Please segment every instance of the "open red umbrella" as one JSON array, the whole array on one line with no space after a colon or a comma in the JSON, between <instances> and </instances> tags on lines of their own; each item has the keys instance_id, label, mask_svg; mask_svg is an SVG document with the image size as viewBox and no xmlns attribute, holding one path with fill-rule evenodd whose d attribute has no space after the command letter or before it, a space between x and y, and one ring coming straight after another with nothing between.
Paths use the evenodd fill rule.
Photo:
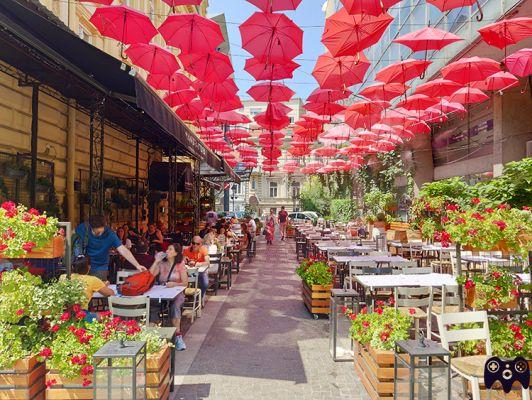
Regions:
<instances>
[{"instance_id":1,"label":"open red umbrella","mask_svg":"<svg viewBox=\"0 0 532 400\"><path fill-rule=\"evenodd\" d=\"M217 52L211 52L213 53L202 54L198 53L190 54L180 54L179 59L181 60L186 71L190 73L200 80L207 82L222 82L228 78L234 71L229 57L223 53Z\"/></svg>"},{"instance_id":2,"label":"open red umbrella","mask_svg":"<svg viewBox=\"0 0 532 400\"><path fill-rule=\"evenodd\" d=\"M354 129L360 129L358 128L368 129L375 123L379 121L381 117L380 113L376 114L364 115L357 112L353 111L348 108L345 113L345 122Z\"/></svg>"},{"instance_id":3,"label":"open red umbrella","mask_svg":"<svg viewBox=\"0 0 532 400\"><path fill-rule=\"evenodd\" d=\"M463 104L467 104L480 103L485 101L489 99L489 96L488 96L480 90L475 88L469 87L465 87L458 90L449 97L449 101L458 103Z\"/></svg>"},{"instance_id":4,"label":"open red umbrella","mask_svg":"<svg viewBox=\"0 0 532 400\"><path fill-rule=\"evenodd\" d=\"M426 27L416 31L408 33L393 40L392 42L402 44L408 47L415 52L419 51L440 50L446 46L455 42L463 40L463 39L452 33L435 28L430 27Z\"/></svg>"},{"instance_id":5,"label":"open red umbrella","mask_svg":"<svg viewBox=\"0 0 532 400\"><path fill-rule=\"evenodd\" d=\"M449 96L457 90L462 87L459 83L449 80L439 78L420 85L416 87L415 94L423 94L429 97L442 97Z\"/></svg>"},{"instance_id":6,"label":"open red umbrella","mask_svg":"<svg viewBox=\"0 0 532 400\"><path fill-rule=\"evenodd\" d=\"M345 110L345 106L340 105L335 103L317 103L311 102L304 105L304 108L309 111L313 112L319 115L323 115L332 116L337 114Z\"/></svg>"},{"instance_id":7,"label":"open red umbrella","mask_svg":"<svg viewBox=\"0 0 532 400\"><path fill-rule=\"evenodd\" d=\"M324 146L316 149L312 150L311 154L318 157L331 157L337 154L339 150L335 147L329 146Z\"/></svg>"},{"instance_id":8,"label":"open red umbrella","mask_svg":"<svg viewBox=\"0 0 532 400\"><path fill-rule=\"evenodd\" d=\"M409 122L408 122L406 126L407 129L411 132L415 134L430 133L431 129L429 125L425 122L423 121L413 120Z\"/></svg>"},{"instance_id":9,"label":"open red umbrella","mask_svg":"<svg viewBox=\"0 0 532 400\"><path fill-rule=\"evenodd\" d=\"M365 14L369 15L378 16L385 12L394 5L401 0L340 0L349 14Z\"/></svg>"},{"instance_id":10,"label":"open red umbrella","mask_svg":"<svg viewBox=\"0 0 532 400\"><path fill-rule=\"evenodd\" d=\"M409 86L402 83L376 83L378 84L371 85L364 88L359 94L371 100L380 100L389 101L405 93Z\"/></svg>"},{"instance_id":11,"label":"open red umbrella","mask_svg":"<svg viewBox=\"0 0 532 400\"><path fill-rule=\"evenodd\" d=\"M216 112L218 113L227 112L243 108L243 105L239 97L235 95L235 96L228 100L224 100L220 102L214 102L210 104L211 108Z\"/></svg>"},{"instance_id":12,"label":"open red umbrella","mask_svg":"<svg viewBox=\"0 0 532 400\"><path fill-rule=\"evenodd\" d=\"M214 51L218 45L224 41L220 26L212 20L201 16L197 14L173 14L168 16L158 29L167 44L179 48L183 54L198 53L204 54Z\"/></svg>"},{"instance_id":13,"label":"open red umbrella","mask_svg":"<svg viewBox=\"0 0 532 400\"><path fill-rule=\"evenodd\" d=\"M193 100L196 96L196 91L191 89L185 89L187 90L182 90L168 94L163 99L170 107L174 107L181 106L184 104L188 103Z\"/></svg>"},{"instance_id":14,"label":"open red umbrella","mask_svg":"<svg viewBox=\"0 0 532 400\"><path fill-rule=\"evenodd\" d=\"M441 71L443 78L454 81L458 83L465 84L476 81L481 81L493 74L500 71L500 64L497 62L489 58L483 58L475 56L473 57L463 58L449 64L441 69Z\"/></svg>"},{"instance_id":15,"label":"open red umbrella","mask_svg":"<svg viewBox=\"0 0 532 400\"><path fill-rule=\"evenodd\" d=\"M378 100L376 101L362 101L356 102L349 106L347 110L350 112L355 112L363 115L367 115L380 114L384 110L389 107L390 107L390 103L386 101Z\"/></svg>"},{"instance_id":16,"label":"open red umbrella","mask_svg":"<svg viewBox=\"0 0 532 400\"><path fill-rule=\"evenodd\" d=\"M415 78L422 76L427 68L432 63L426 60L406 59L408 60L401 61L391 64L377 72L375 78L377 80L386 83L404 83Z\"/></svg>"},{"instance_id":17,"label":"open red umbrella","mask_svg":"<svg viewBox=\"0 0 532 400\"><path fill-rule=\"evenodd\" d=\"M397 104L397 107L401 107L407 110L424 110L438 103L440 100L421 94L415 94Z\"/></svg>"},{"instance_id":18,"label":"open red umbrella","mask_svg":"<svg viewBox=\"0 0 532 400\"><path fill-rule=\"evenodd\" d=\"M184 104L180 107L176 109L176 113L182 120L189 121L194 121L199 119L205 107L201 100L197 99L193 99L193 100L189 102Z\"/></svg>"},{"instance_id":19,"label":"open red umbrella","mask_svg":"<svg viewBox=\"0 0 532 400\"><path fill-rule=\"evenodd\" d=\"M437 7L440 11L445 12L457 8L461 9L465 7L470 6L476 3L479 10L479 15L475 18L479 21L483 20L483 15L481 7L478 0L427 0L427 2Z\"/></svg>"},{"instance_id":20,"label":"open red umbrella","mask_svg":"<svg viewBox=\"0 0 532 400\"><path fill-rule=\"evenodd\" d=\"M205 104L214 103L219 103L233 98L238 91L238 88L235 83L233 79L228 79L222 82L208 82L196 81L194 86L200 98Z\"/></svg>"},{"instance_id":21,"label":"open red umbrella","mask_svg":"<svg viewBox=\"0 0 532 400\"><path fill-rule=\"evenodd\" d=\"M376 17L365 14L359 14L351 15L343 8L326 19L324 32L322 36L322 42L334 57L350 55L355 55L379 41L384 32L393 20L389 14L385 13Z\"/></svg>"},{"instance_id":22,"label":"open red umbrella","mask_svg":"<svg viewBox=\"0 0 532 400\"><path fill-rule=\"evenodd\" d=\"M265 112L259 114L254 117L255 121L262 127L266 129L273 130L280 130L286 127L290 124L290 118L286 116L291 109L281 103L270 103L267 108Z\"/></svg>"},{"instance_id":23,"label":"open red umbrella","mask_svg":"<svg viewBox=\"0 0 532 400\"><path fill-rule=\"evenodd\" d=\"M77 1L84 3L82 2L90 3L106 5L111 5L114 0L79 0Z\"/></svg>"},{"instance_id":24,"label":"open red umbrella","mask_svg":"<svg viewBox=\"0 0 532 400\"><path fill-rule=\"evenodd\" d=\"M223 112L219 113L214 116L215 120L224 124L234 125L239 124L247 124L251 122L251 120L245 115L239 113L235 111L226 111L228 112Z\"/></svg>"},{"instance_id":25,"label":"open red umbrella","mask_svg":"<svg viewBox=\"0 0 532 400\"><path fill-rule=\"evenodd\" d=\"M176 6L189 5L193 5L197 6L201 4L203 0L161 0L170 6L171 8L172 6L172 11L175 12L175 8Z\"/></svg>"},{"instance_id":26,"label":"open red umbrella","mask_svg":"<svg viewBox=\"0 0 532 400\"><path fill-rule=\"evenodd\" d=\"M237 129L233 129L226 132L227 137L234 141L235 140L239 140L246 139L250 137L250 133L247 130L239 128L235 128Z\"/></svg>"},{"instance_id":27,"label":"open red umbrella","mask_svg":"<svg viewBox=\"0 0 532 400\"><path fill-rule=\"evenodd\" d=\"M441 99L439 103L431 107L427 108L427 112L439 111L442 113L467 113L467 111L462 104L453 102L450 102L444 99Z\"/></svg>"},{"instance_id":28,"label":"open red umbrella","mask_svg":"<svg viewBox=\"0 0 532 400\"><path fill-rule=\"evenodd\" d=\"M510 73L522 77L526 77L532 74L532 48L524 48L510 55L503 60L504 64Z\"/></svg>"},{"instance_id":29,"label":"open red umbrella","mask_svg":"<svg viewBox=\"0 0 532 400\"><path fill-rule=\"evenodd\" d=\"M256 12L238 27L241 33L242 43L242 47L259 60L268 63L279 63L285 60L291 60L301 54L303 50L302 45L303 31L293 21L283 14L277 14Z\"/></svg>"},{"instance_id":30,"label":"open red umbrella","mask_svg":"<svg viewBox=\"0 0 532 400\"><path fill-rule=\"evenodd\" d=\"M272 13L276 11L291 10L296 10L302 0L246 0L250 3L261 9L264 12L268 13Z\"/></svg>"},{"instance_id":31,"label":"open red umbrella","mask_svg":"<svg viewBox=\"0 0 532 400\"><path fill-rule=\"evenodd\" d=\"M150 73L155 74L172 75L180 67L174 55L167 50L155 44L150 44L139 43L133 44L124 52L129 57L133 64L142 68Z\"/></svg>"},{"instance_id":32,"label":"open red umbrella","mask_svg":"<svg viewBox=\"0 0 532 400\"><path fill-rule=\"evenodd\" d=\"M153 37L158 33L148 16L135 9L122 5L115 6L105 6L97 8L89 21L97 28L101 35L120 41L122 50L124 44L149 43Z\"/></svg>"},{"instance_id":33,"label":"open red umbrella","mask_svg":"<svg viewBox=\"0 0 532 400\"><path fill-rule=\"evenodd\" d=\"M522 17L518 18L506 19L485 26L478 30L483 40L490 45L502 49L509 45L515 44L527 38L532 37L532 17Z\"/></svg>"},{"instance_id":34,"label":"open red umbrella","mask_svg":"<svg viewBox=\"0 0 532 400\"><path fill-rule=\"evenodd\" d=\"M324 89L318 88L311 93L307 99L308 102L319 103L329 103L348 98L352 93L350 90L340 90Z\"/></svg>"},{"instance_id":35,"label":"open red umbrella","mask_svg":"<svg viewBox=\"0 0 532 400\"><path fill-rule=\"evenodd\" d=\"M321 88L326 89L346 89L351 86L358 83L362 83L365 75L370 65L370 63L363 53L353 56L346 56L334 57L328 52L319 56L312 73Z\"/></svg>"},{"instance_id":36,"label":"open red umbrella","mask_svg":"<svg viewBox=\"0 0 532 400\"><path fill-rule=\"evenodd\" d=\"M519 80L512 73L500 71L490 76L483 81L477 82L473 82L470 86L478 89L488 91L500 91L508 89L514 87L519 86Z\"/></svg>"},{"instance_id":37,"label":"open red umbrella","mask_svg":"<svg viewBox=\"0 0 532 400\"><path fill-rule=\"evenodd\" d=\"M187 77L181 73L176 71L172 74L168 75L164 74L149 74L147 78L147 83L151 85L154 89L172 91L176 91L181 90L188 89L192 86L192 81Z\"/></svg>"},{"instance_id":38,"label":"open red umbrella","mask_svg":"<svg viewBox=\"0 0 532 400\"><path fill-rule=\"evenodd\" d=\"M275 80L288 79L293 77L293 72L301 65L291 60L286 60L280 63L266 63L255 58L251 58L246 60L244 69L258 81L263 80Z\"/></svg>"},{"instance_id":39,"label":"open red umbrella","mask_svg":"<svg viewBox=\"0 0 532 400\"><path fill-rule=\"evenodd\" d=\"M255 101L270 102L281 102L288 101L294 96L295 92L285 85L281 83L277 82L272 82L270 81L257 84L251 87L247 92Z\"/></svg>"}]
</instances>

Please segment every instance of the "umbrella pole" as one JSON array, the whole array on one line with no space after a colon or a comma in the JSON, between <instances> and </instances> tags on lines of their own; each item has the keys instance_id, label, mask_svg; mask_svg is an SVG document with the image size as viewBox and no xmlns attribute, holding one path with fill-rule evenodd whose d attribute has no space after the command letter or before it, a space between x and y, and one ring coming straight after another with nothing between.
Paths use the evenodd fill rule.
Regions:
<instances>
[{"instance_id":1,"label":"umbrella pole","mask_svg":"<svg viewBox=\"0 0 532 400\"><path fill-rule=\"evenodd\" d=\"M479 13L480 14L476 16L476 20L480 22L481 21L482 21L484 16L482 8L478 0L476 2Z\"/></svg>"}]
</instances>

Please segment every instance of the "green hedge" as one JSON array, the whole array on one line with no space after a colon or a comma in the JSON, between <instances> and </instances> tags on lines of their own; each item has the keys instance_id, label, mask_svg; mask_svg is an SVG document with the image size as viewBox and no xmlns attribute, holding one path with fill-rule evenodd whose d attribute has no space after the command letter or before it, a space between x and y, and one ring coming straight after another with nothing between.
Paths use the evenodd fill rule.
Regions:
<instances>
[{"instance_id":1,"label":"green hedge","mask_svg":"<svg viewBox=\"0 0 532 400\"><path fill-rule=\"evenodd\" d=\"M330 207L330 211L331 219L338 222L347 222L353 218L355 214L355 206L353 202L349 199L335 199L331 200Z\"/></svg>"}]
</instances>

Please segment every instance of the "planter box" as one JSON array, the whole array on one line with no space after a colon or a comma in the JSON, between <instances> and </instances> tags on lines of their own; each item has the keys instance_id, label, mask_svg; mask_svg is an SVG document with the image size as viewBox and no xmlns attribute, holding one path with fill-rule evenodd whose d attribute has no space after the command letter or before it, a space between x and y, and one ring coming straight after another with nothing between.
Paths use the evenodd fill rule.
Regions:
<instances>
[{"instance_id":1,"label":"planter box","mask_svg":"<svg viewBox=\"0 0 532 400\"><path fill-rule=\"evenodd\" d=\"M302 283L302 298L305 305L311 314L330 314L330 291L333 285L328 285L324 286L320 285L312 285L310 288L304 280Z\"/></svg>"},{"instance_id":2,"label":"planter box","mask_svg":"<svg viewBox=\"0 0 532 400\"><path fill-rule=\"evenodd\" d=\"M24 359L17 361L11 369L7 370L0 370L0 400L27 400L45 400L45 365L37 361L37 357L29 357Z\"/></svg>"},{"instance_id":3,"label":"planter box","mask_svg":"<svg viewBox=\"0 0 532 400\"><path fill-rule=\"evenodd\" d=\"M475 288L471 288L469 289L465 289L465 302L466 306L470 308L474 308L473 304L476 298L476 290ZM506 303L500 304L498 308L501 309L515 309L519 308L518 299L514 297L513 300L510 301ZM490 309L488 307L484 307L485 311Z\"/></svg>"},{"instance_id":4,"label":"planter box","mask_svg":"<svg viewBox=\"0 0 532 400\"><path fill-rule=\"evenodd\" d=\"M34 249L29 253L17 258L22 259L29 259L27 258L36 259L50 259L62 257L64 255L65 247L65 240L63 236L55 236L52 240L39 249ZM0 257L2 257L2 253L0 253Z\"/></svg>"},{"instance_id":5,"label":"planter box","mask_svg":"<svg viewBox=\"0 0 532 400\"><path fill-rule=\"evenodd\" d=\"M148 355L146 366L147 370L146 377L146 392L148 400L168 400L170 392L170 351L170 347L165 346L157 353ZM56 383L51 387L46 389L46 399L51 400L93 400L93 386L82 387L82 378L71 379L65 379L55 371L49 371L46 375L46 380L56 379Z\"/></svg>"},{"instance_id":6,"label":"planter box","mask_svg":"<svg viewBox=\"0 0 532 400\"><path fill-rule=\"evenodd\" d=\"M374 349L370 345L362 346L355 342L355 359L354 364L356 372L372 400L389 399L393 399L394 389L394 352L392 351ZM405 380L408 376L408 368L398 368L398 377ZM407 383L400 383L399 390L403 393L408 390Z\"/></svg>"}]
</instances>

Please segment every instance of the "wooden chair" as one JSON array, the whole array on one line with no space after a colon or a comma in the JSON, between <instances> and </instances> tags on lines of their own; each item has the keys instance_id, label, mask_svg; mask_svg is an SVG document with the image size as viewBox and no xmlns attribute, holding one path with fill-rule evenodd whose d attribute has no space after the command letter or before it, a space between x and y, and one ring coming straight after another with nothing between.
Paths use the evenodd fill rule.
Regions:
<instances>
[{"instance_id":1,"label":"wooden chair","mask_svg":"<svg viewBox=\"0 0 532 400\"><path fill-rule=\"evenodd\" d=\"M404 268L416 268L418 267L416 262L414 261L406 261L408 262L402 261L391 261L389 264L390 267L395 270L401 271L400 274Z\"/></svg>"},{"instance_id":2,"label":"wooden chair","mask_svg":"<svg viewBox=\"0 0 532 400\"><path fill-rule=\"evenodd\" d=\"M387 251L372 251L368 254L371 256L391 256L391 252Z\"/></svg>"},{"instance_id":3,"label":"wooden chair","mask_svg":"<svg viewBox=\"0 0 532 400\"><path fill-rule=\"evenodd\" d=\"M117 277L116 281L117 285L120 285L124 283L126 278L133 275L137 274L139 272L136 270L123 270L117 272Z\"/></svg>"},{"instance_id":4,"label":"wooden chair","mask_svg":"<svg viewBox=\"0 0 532 400\"><path fill-rule=\"evenodd\" d=\"M430 261L430 265L433 269L434 272L440 273L444 273L453 274L453 265L451 261L451 254L456 251L449 250L443 251L442 249L439 253L439 259Z\"/></svg>"},{"instance_id":5,"label":"wooden chair","mask_svg":"<svg viewBox=\"0 0 532 400\"><path fill-rule=\"evenodd\" d=\"M348 270L348 276L344 280L344 287L348 289L355 289L353 284L355 281L354 276L359 275L364 275L364 268L376 268L377 264L372 261L367 262L361 261L353 261L349 263Z\"/></svg>"},{"instance_id":6,"label":"wooden chair","mask_svg":"<svg viewBox=\"0 0 532 400\"><path fill-rule=\"evenodd\" d=\"M150 310L150 299L146 296L139 296L123 297L111 296L108 298L109 310L112 315L126 319L144 320L146 324L149 322Z\"/></svg>"},{"instance_id":7,"label":"wooden chair","mask_svg":"<svg viewBox=\"0 0 532 400\"><path fill-rule=\"evenodd\" d=\"M183 307L183 309L192 311L191 323L193 323L196 316L199 317L201 316L202 299L202 295L201 290L199 287L199 272L198 268L187 268L187 271L189 280L189 284L185 291L185 301Z\"/></svg>"},{"instance_id":8,"label":"wooden chair","mask_svg":"<svg viewBox=\"0 0 532 400\"><path fill-rule=\"evenodd\" d=\"M458 285L449 286L447 285L442 285L441 289L433 287L431 287L432 296L431 298L432 302L431 307L431 322L433 317L436 317L443 313L455 313L460 311L459 305L460 305L459 289ZM440 339L440 335L429 329L427 336L429 340L433 337ZM438 300L438 305L433 305L437 302Z\"/></svg>"},{"instance_id":9,"label":"wooden chair","mask_svg":"<svg viewBox=\"0 0 532 400\"><path fill-rule=\"evenodd\" d=\"M431 330L430 326L431 324L430 318L431 312L430 308L432 303L432 294L429 287L397 287L394 292L395 308L404 314L413 316L415 325L414 326L415 331L414 334L417 339L419 335L420 319L426 319L427 332ZM414 314L409 313L412 308L414 310Z\"/></svg>"},{"instance_id":10,"label":"wooden chair","mask_svg":"<svg viewBox=\"0 0 532 400\"><path fill-rule=\"evenodd\" d=\"M408 275L411 274L428 274L432 273L432 268L430 267L413 267L403 266L401 269L402 274Z\"/></svg>"},{"instance_id":11,"label":"wooden chair","mask_svg":"<svg viewBox=\"0 0 532 400\"><path fill-rule=\"evenodd\" d=\"M209 267L208 271L209 283L212 279L212 289L214 290L214 294L217 295L217 292L220 287L220 263L222 256L221 252L216 254L209 254Z\"/></svg>"}]
</instances>

